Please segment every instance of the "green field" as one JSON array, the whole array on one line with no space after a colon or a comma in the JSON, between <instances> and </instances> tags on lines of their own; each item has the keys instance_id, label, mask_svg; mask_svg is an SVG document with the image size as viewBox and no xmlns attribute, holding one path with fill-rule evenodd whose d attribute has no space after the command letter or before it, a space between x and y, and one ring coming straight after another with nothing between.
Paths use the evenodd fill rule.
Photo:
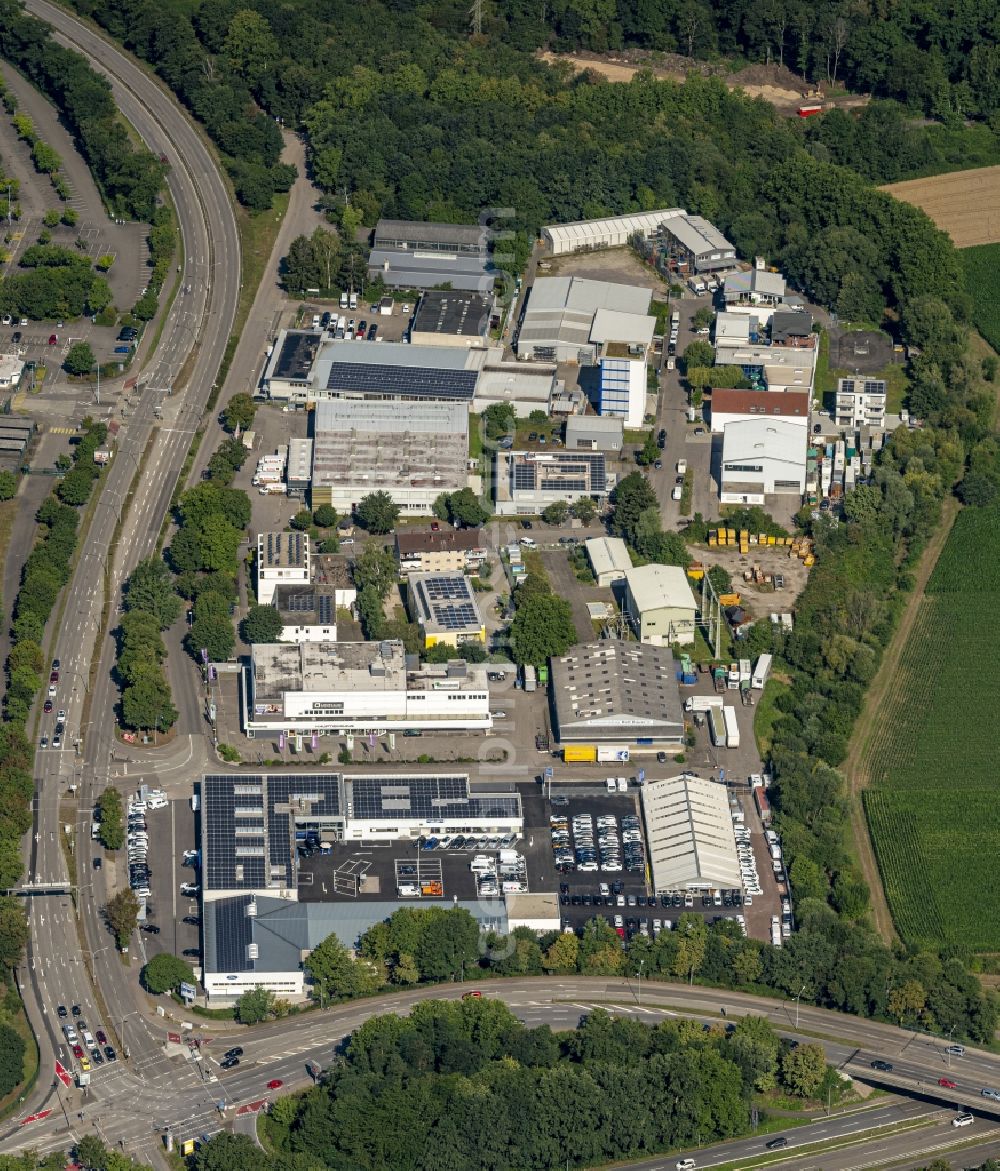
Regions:
<instances>
[{"instance_id":1,"label":"green field","mask_svg":"<svg viewBox=\"0 0 1000 1171\"><path fill-rule=\"evenodd\" d=\"M1000 951L1000 866L997 861L1000 827L997 762L999 729L991 673L1000 656L1000 508L966 510L960 514L931 578L890 695L880 713L880 723L867 752L871 782L863 797L886 894L898 932L908 942L948 943L975 951Z\"/></svg>"},{"instance_id":2,"label":"green field","mask_svg":"<svg viewBox=\"0 0 1000 1171\"><path fill-rule=\"evenodd\" d=\"M1000 244L986 244L961 250L958 254L964 269L966 286L973 303L972 319L977 329L984 339L996 350L1000 351Z\"/></svg>"}]
</instances>

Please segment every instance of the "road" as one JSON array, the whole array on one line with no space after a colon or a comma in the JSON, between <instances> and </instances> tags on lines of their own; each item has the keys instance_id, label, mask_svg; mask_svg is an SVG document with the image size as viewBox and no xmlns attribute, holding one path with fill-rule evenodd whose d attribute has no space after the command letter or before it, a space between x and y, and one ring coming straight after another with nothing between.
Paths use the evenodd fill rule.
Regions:
<instances>
[{"instance_id":1,"label":"road","mask_svg":"<svg viewBox=\"0 0 1000 1171\"><path fill-rule=\"evenodd\" d=\"M232 327L240 288L240 253L234 213L227 188L207 147L174 99L124 53L68 13L43 0L28 0L27 9L56 28L57 40L81 51L110 79L119 109L154 152L165 155L170 165L169 184L185 252L181 280L192 292L178 295L164 323L159 346L142 375L137 400L120 430L117 450L65 598L65 610L58 631L50 631L50 652L62 663L56 706L67 711L65 746L36 753L35 831L30 846L26 882L34 886L78 884L77 904L63 894L36 893L29 898L30 939L27 958L18 975L41 1050L44 1075L33 1098L51 1098L49 1079L53 1054L65 1046L54 1014L58 1003L79 1003L92 1029L99 1023L141 1062L155 1046L143 1023L129 1023L129 1037L122 1043L123 1021L136 1011L137 987L100 923L99 909L112 891L113 873L88 871L90 804L107 779L113 747L115 691L107 668L113 649L109 638L98 642L106 593L116 607L119 587L135 563L152 550L192 436L215 380ZM131 503L126 497L134 474L141 469L141 485ZM120 1066L106 1071L109 1083L133 1075ZM169 394L184 367L189 375L184 390ZM98 1005L88 968L95 969L103 1003ZM75 850L69 865L63 847L63 826L68 849ZM68 791L71 783L78 786L79 807ZM81 1106L75 1094L65 1104L68 1110ZM116 540L116 530L124 510L127 522ZM105 663L95 674L91 691L91 663Z\"/></svg>"},{"instance_id":2,"label":"road","mask_svg":"<svg viewBox=\"0 0 1000 1171\"><path fill-rule=\"evenodd\" d=\"M807 1006L710 989L597 978L555 977L490 981L481 987L487 995L501 997L526 1024L572 1029L583 1015L600 1006L650 1024L683 1015L717 1024L733 1021L746 1012L768 1017L783 1035L824 1044L829 1060L862 1080L900 1088L914 1098L835 1115L788 1131L790 1150L776 1165L801 1166L795 1151L811 1142L836 1144L837 1156L823 1154L824 1168L875 1166L868 1144L906 1157L971 1139L1000 1148L1000 1104L979 1098L979 1087L1000 1083L1000 1057L970 1049L963 1058L947 1058L945 1042L886 1025ZM184 1046L163 1046L164 1029L141 1034L151 1042L133 1063L102 1068L95 1077L92 1102L82 1122L69 1111L0 1135L0 1149L7 1153L32 1147L42 1152L62 1147L86 1131L96 1114L103 1138L151 1158L163 1128L169 1126L176 1140L215 1131L224 1123L217 1104L225 1102L227 1118L239 1118L238 1107L270 1097L266 1082L280 1078L283 1092L308 1086L307 1062L329 1065L334 1050L349 1033L374 1014L406 1011L424 999L459 997L469 985L458 984L396 993L211 1039L203 1044L201 1062L186 1060ZM763 1138L751 1137L690 1153L702 1167L762 1153ZM957 1102L975 1101L976 1123L957 1131L950 1126ZM238 1068L222 1074L217 1060L236 1039L245 1050ZM869 1063L886 1058L895 1066L891 1074L878 1074ZM947 1074L963 1089L943 1090L936 1079ZM645 1171L666 1166L662 1159L634 1164ZM912 1127L889 1134L885 1127Z\"/></svg>"}]
</instances>

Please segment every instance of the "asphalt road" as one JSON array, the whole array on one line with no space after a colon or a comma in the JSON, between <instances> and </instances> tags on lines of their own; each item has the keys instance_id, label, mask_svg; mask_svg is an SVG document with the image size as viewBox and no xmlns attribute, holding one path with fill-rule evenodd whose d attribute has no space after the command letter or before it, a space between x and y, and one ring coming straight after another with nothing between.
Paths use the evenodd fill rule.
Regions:
<instances>
[{"instance_id":1,"label":"asphalt road","mask_svg":"<svg viewBox=\"0 0 1000 1171\"><path fill-rule=\"evenodd\" d=\"M30 943L19 978L40 1044L44 1072L32 1101L42 1097L55 1106L48 1079L52 1058L64 1045L55 1016L56 1004L79 1003L92 1030L99 1021L123 1051L131 1047L139 1055L156 1049L141 1020L124 1021L136 1011L138 990L99 919L113 873L90 871L89 824L92 800L106 782L114 740L113 705L117 697L109 676L111 642L97 643L106 591L116 605L120 584L138 560L151 552L192 434L201 417L231 332L240 286L240 253L234 213L226 186L206 146L172 97L128 56L66 12L42 0L29 0L28 9L55 27L58 40L85 53L96 68L109 76L119 108L154 152L166 155L171 168L168 181L184 246L183 280L192 293L178 295L166 320L158 349L141 376L137 403L120 429L118 448L65 599L65 613L48 649L63 663L55 705L67 710L67 732L62 749L39 751L36 760L36 824L25 879L32 887L77 882L79 923L71 900L63 894L35 894L29 898ZM120 1065L95 1071L93 1092L132 1076ZM69 871L60 840L62 826L76 849ZM168 393L187 362L190 376L183 392ZM143 480L130 505L125 496L137 468ZM98 1005L87 967L95 968L104 1003ZM69 1111L81 1105L74 1090L64 1103ZM105 666L95 674L90 694L90 669L95 658ZM127 506L122 536L114 542L116 525ZM79 809L68 791L70 783L78 785Z\"/></svg>"}]
</instances>

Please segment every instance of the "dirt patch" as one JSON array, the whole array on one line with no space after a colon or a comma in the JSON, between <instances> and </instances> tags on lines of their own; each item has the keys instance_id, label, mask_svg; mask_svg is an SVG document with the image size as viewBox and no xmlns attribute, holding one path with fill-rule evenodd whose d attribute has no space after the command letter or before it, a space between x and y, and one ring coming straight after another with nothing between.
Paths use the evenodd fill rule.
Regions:
<instances>
[{"instance_id":1,"label":"dirt patch","mask_svg":"<svg viewBox=\"0 0 1000 1171\"><path fill-rule=\"evenodd\" d=\"M647 265L629 248L617 248L601 251L572 254L555 258L545 258L550 267L538 270L537 276L572 276L616 283L624 283L650 289L662 299L666 299L668 291L667 287L654 270Z\"/></svg>"},{"instance_id":2,"label":"dirt patch","mask_svg":"<svg viewBox=\"0 0 1000 1171\"><path fill-rule=\"evenodd\" d=\"M540 57L550 64L565 63L576 72L591 70L613 82L628 82L641 70L650 70L657 78L682 82L691 74L720 77L730 91L741 90L749 97L763 99L783 113L792 114L805 98L813 97L815 93L808 84L786 67L776 64L751 65L735 72L675 54L647 51L635 49L604 55L587 52L572 54L541 53ZM849 95L824 102L825 107L855 108L867 104L868 96Z\"/></svg>"},{"instance_id":3,"label":"dirt patch","mask_svg":"<svg viewBox=\"0 0 1000 1171\"><path fill-rule=\"evenodd\" d=\"M852 831L859 864L871 893L871 906L876 928L885 942L890 945L896 937L867 826L861 795L870 782L869 751L873 735L884 717L883 707L897 676L900 661L920 611L926 584L944 546L958 512L958 501L949 496L943 503L941 523L925 549L920 561L914 589L903 612L900 622L867 695L862 713L854 728L843 770L849 785Z\"/></svg>"},{"instance_id":4,"label":"dirt patch","mask_svg":"<svg viewBox=\"0 0 1000 1171\"><path fill-rule=\"evenodd\" d=\"M880 189L924 210L935 224L949 235L958 249L982 244L1000 242L1000 165L954 172L923 179L909 180L885 186Z\"/></svg>"},{"instance_id":5,"label":"dirt patch","mask_svg":"<svg viewBox=\"0 0 1000 1171\"><path fill-rule=\"evenodd\" d=\"M789 557L787 548L758 546L750 546L750 554L741 557L738 548L691 546L689 550L692 556L707 568L718 564L731 575L733 591L741 595L743 605L754 619L765 618L770 614L790 611L805 587L809 571L798 557ZM784 581L783 588L776 590L743 581L743 572L751 569L758 565L764 573L780 574Z\"/></svg>"}]
</instances>

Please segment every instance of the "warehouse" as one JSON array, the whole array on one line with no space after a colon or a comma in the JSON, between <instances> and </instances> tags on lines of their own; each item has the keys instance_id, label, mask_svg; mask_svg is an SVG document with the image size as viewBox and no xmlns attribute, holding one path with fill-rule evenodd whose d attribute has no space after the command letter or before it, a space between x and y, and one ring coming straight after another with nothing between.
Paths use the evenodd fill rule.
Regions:
<instances>
[{"instance_id":1,"label":"warehouse","mask_svg":"<svg viewBox=\"0 0 1000 1171\"><path fill-rule=\"evenodd\" d=\"M352 512L362 498L380 489L389 493L405 515L428 515L437 496L470 486L478 493L479 481L467 472L469 411L465 402L387 402L339 400L318 402L314 414L314 450L311 493L312 507L327 503L342 512Z\"/></svg>"},{"instance_id":2,"label":"warehouse","mask_svg":"<svg viewBox=\"0 0 1000 1171\"><path fill-rule=\"evenodd\" d=\"M469 578L462 572L453 573L411 573L408 582L408 597L411 616L421 629L426 650L438 645L454 647L459 654L462 644L469 642L486 643L486 630Z\"/></svg>"},{"instance_id":3,"label":"warehouse","mask_svg":"<svg viewBox=\"0 0 1000 1171\"><path fill-rule=\"evenodd\" d=\"M594 743L679 745L683 743L684 725L681 701L672 654L668 648L608 639L575 647L568 655L551 659L552 690L557 736L561 743Z\"/></svg>"},{"instance_id":4,"label":"warehouse","mask_svg":"<svg viewBox=\"0 0 1000 1171\"><path fill-rule=\"evenodd\" d=\"M566 419L565 434L565 445L568 451L583 451L618 452L622 450L624 423L622 419L611 416L573 415Z\"/></svg>"},{"instance_id":5,"label":"warehouse","mask_svg":"<svg viewBox=\"0 0 1000 1171\"><path fill-rule=\"evenodd\" d=\"M702 217L678 211L675 215L661 222L659 235L666 241L666 265L672 271L683 273L706 273L732 268L736 262L735 248L711 223Z\"/></svg>"},{"instance_id":6,"label":"warehouse","mask_svg":"<svg viewBox=\"0 0 1000 1171\"><path fill-rule=\"evenodd\" d=\"M674 208L547 226L542 228L542 240L552 255L563 255L584 250L626 246L635 235L648 236L655 232L664 221L683 213L678 208Z\"/></svg>"},{"instance_id":7,"label":"warehouse","mask_svg":"<svg viewBox=\"0 0 1000 1171\"><path fill-rule=\"evenodd\" d=\"M686 774L681 776L647 782L641 789L642 802L653 887L657 895L677 891L705 892L719 890L740 890L742 885L732 818L725 785Z\"/></svg>"},{"instance_id":8,"label":"warehouse","mask_svg":"<svg viewBox=\"0 0 1000 1171\"><path fill-rule=\"evenodd\" d=\"M810 395L804 391L769 392L740 389L716 388L711 391L710 407L711 417L711 429L714 434L723 434L728 424L749 419L768 418L808 426L810 413Z\"/></svg>"},{"instance_id":9,"label":"warehouse","mask_svg":"<svg viewBox=\"0 0 1000 1171\"><path fill-rule=\"evenodd\" d=\"M310 438L289 437L288 446L288 455L286 471L286 485L289 493L301 495L308 491L311 481L311 475L313 459L313 442Z\"/></svg>"},{"instance_id":10,"label":"warehouse","mask_svg":"<svg viewBox=\"0 0 1000 1171\"><path fill-rule=\"evenodd\" d=\"M613 480L607 473L604 453L592 453L547 450L541 451L496 451L495 511L500 516L537 515L550 504L560 501L570 504L587 495L603 505L613 485Z\"/></svg>"},{"instance_id":11,"label":"warehouse","mask_svg":"<svg viewBox=\"0 0 1000 1171\"><path fill-rule=\"evenodd\" d=\"M487 345L491 306L489 301L479 293L441 290L424 292L420 298L409 331L410 344L417 345L452 346L461 348L480 347Z\"/></svg>"},{"instance_id":12,"label":"warehouse","mask_svg":"<svg viewBox=\"0 0 1000 1171\"><path fill-rule=\"evenodd\" d=\"M331 398L337 399L415 401L434 400L472 402L479 371L485 361L486 351L481 348L466 348L439 344L415 346L398 343L372 344L366 341L330 341L324 345L315 363L314 391L316 399Z\"/></svg>"},{"instance_id":13,"label":"warehouse","mask_svg":"<svg viewBox=\"0 0 1000 1171\"><path fill-rule=\"evenodd\" d=\"M257 643L252 646L249 667L240 673L244 727L247 736L355 734L378 735L409 730L460 731L486 731L492 728L486 667L457 660L442 665L410 666L401 641L345 642Z\"/></svg>"},{"instance_id":14,"label":"warehouse","mask_svg":"<svg viewBox=\"0 0 1000 1171\"><path fill-rule=\"evenodd\" d=\"M776 419L759 418L730 422L724 428L721 468L720 504L763 505L767 495L802 495L805 489L808 429L799 422Z\"/></svg>"},{"instance_id":15,"label":"warehouse","mask_svg":"<svg viewBox=\"0 0 1000 1171\"><path fill-rule=\"evenodd\" d=\"M585 541L585 548L598 585L604 587L609 587L615 582L624 580L626 573L632 569L632 562L625 543L621 538L611 537L599 537Z\"/></svg>"},{"instance_id":16,"label":"warehouse","mask_svg":"<svg viewBox=\"0 0 1000 1171\"><path fill-rule=\"evenodd\" d=\"M376 225L374 243L368 262L369 279L380 277L388 287L407 289L428 289L448 285L451 289L476 291L485 294L492 288L494 278L489 259L489 234L483 225L465 225L382 219Z\"/></svg>"},{"instance_id":17,"label":"warehouse","mask_svg":"<svg viewBox=\"0 0 1000 1171\"><path fill-rule=\"evenodd\" d=\"M596 363L602 340L591 336L599 310L614 310L617 316L605 320L608 328L626 329L626 319L647 317L652 295L650 289L576 277L541 277L534 280L517 333L516 346L518 357L547 361L589 364ZM627 327L629 334L644 337L647 326L640 319Z\"/></svg>"},{"instance_id":18,"label":"warehouse","mask_svg":"<svg viewBox=\"0 0 1000 1171\"><path fill-rule=\"evenodd\" d=\"M626 588L625 608L639 641L663 645L675 642L691 643L695 632L696 604L685 571L679 567L652 563L641 567L628 570L625 576Z\"/></svg>"},{"instance_id":19,"label":"warehouse","mask_svg":"<svg viewBox=\"0 0 1000 1171\"><path fill-rule=\"evenodd\" d=\"M537 409L551 415L556 397L565 391L564 384L557 380L557 366L535 361L529 366L524 363L504 360L502 347L492 347L487 354L485 363L479 374L472 407L475 412L482 413L492 405L499 403L512 406L517 417L524 418Z\"/></svg>"}]
</instances>

